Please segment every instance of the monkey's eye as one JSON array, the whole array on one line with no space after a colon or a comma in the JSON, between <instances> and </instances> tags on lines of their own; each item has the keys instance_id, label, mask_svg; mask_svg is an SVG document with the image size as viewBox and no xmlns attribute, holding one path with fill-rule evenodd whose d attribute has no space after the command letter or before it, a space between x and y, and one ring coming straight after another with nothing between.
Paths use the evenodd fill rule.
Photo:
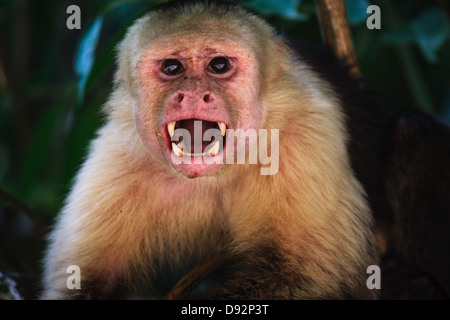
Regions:
<instances>
[{"instance_id":1,"label":"monkey's eye","mask_svg":"<svg viewBox=\"0 0 450 320\"><path fill-rule=\"evenodd\" d=\"M164 60L162 66L162 72L167 75L172 76L178 75L184 71L184 68L182 64L179 60L173 59L166 59L168 60Z\"/></svg>"},{"instance_id":2,"label":"monkey's eye","mask_svg":"<svg viewBox=\"0 0 450 320\"><path fill-rule=\"evenodd\" d=\"M210 71L216 74L223 74L227 72L230 68L230 63L228 59L224 57L214 57L210 62L208 66L209 71Z\"/></svg>"}]
</instances>

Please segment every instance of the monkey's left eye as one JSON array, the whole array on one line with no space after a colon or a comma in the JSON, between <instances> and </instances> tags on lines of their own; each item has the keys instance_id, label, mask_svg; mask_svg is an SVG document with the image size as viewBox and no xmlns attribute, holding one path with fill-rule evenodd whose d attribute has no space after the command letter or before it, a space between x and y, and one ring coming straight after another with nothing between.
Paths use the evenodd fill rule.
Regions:
<instances>
[{"instance_id":1,"label":"monkey's left eye","mask_svg":"<svg viewBox=\"0 0 450 320\"><path fill-rule=\"evenodd\" d=\"M208 69L212 72L216 74L223 74L227 72L230 68L230 63L228 59L224 57L216 57L211 60L208 66Z\"/></svg>"},{"instance_id":2,"label":"monkey's left eye","mask_svg":"<svg viewBox=\"0 0 450 320\"><path fill-rule=\"evenodd\" d=\"M167 75L172 76L178 75L184 71L184 68L182 64L179 60L175 59L166 59L168 60L164 60L162 66L162 72Z\"/></svg>"}]
</instances>

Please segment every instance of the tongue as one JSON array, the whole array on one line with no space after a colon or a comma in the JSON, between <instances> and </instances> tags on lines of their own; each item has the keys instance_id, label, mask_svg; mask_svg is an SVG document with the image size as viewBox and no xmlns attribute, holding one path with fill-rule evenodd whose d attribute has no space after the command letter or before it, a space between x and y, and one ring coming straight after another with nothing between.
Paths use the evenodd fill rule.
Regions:
<instances>
[{"instance_id":1,"label":"tongue","mask_svg":"<svg viewBox=\"0 0 450 320\"><path fill-rule=\"evenodd\" d=\"M179 127L185 129L189 132L191 140L191 153L198 152L197 150L194 150L195 142L198 138L198 141L202 141L202 148L201 152L204 152L205 148L212 142L210 141L203 141L203 136L205 132L207 130L212 128L217 129L217 127L216 123L208 121L204 121L196 119L190 119L186 120L181 120L179 123ZM198 137L195 134L195 122L200 122L196 124L197 128L201 127L201 135L202 136Z\"/></svg>"}]
</instances>

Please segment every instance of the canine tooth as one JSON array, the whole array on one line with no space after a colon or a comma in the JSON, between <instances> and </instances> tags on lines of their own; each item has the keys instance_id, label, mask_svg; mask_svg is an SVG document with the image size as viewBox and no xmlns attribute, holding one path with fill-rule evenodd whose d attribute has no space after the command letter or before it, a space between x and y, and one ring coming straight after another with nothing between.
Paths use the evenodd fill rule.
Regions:
<instances>
[{"instance_id":1,"label":"canine tooth","mask_svg":"<svg viewBox=\"0 0 450 320\"><path fill-rule=\"evenodd\" d=\"M213 157L214 156L218 153L220 145L218 141L216 141L214 145L208 150L207 154Z\"/></svg>"},{"instance_id":2,"label":"canine tooth","mask_svg":"<svg viewBox=\"0 0 450 320\"><path fill-rule=\"evenodd\" d=\"M170 122L167 126L168 132L171 138L172 136L173 138L175 126L176 125L176 121L172 121L174 122Z\"/></svg>"},{"instance_id":3,"label":"canine tooth","mask_svg":"<svg viewBox=\"0 0 450 320\"><path fill-rule=\"evenodd\" d=\"M225 136L226 134L226 124L221 122L218 122L218 125L221 132L222 136Z\"/></svg>"},{"instance_id":4,"label":"canine tooth","mask_svg":"<svg viewBox=\"0 0 450 320\"><path fill-rule=\"evenodd\" d=\"M183 157L184 155L183 149L182 151L178 146L178 145L173 142L172 143L172 149L174 153L180 157Z\"/></svg>"}]
</instances>

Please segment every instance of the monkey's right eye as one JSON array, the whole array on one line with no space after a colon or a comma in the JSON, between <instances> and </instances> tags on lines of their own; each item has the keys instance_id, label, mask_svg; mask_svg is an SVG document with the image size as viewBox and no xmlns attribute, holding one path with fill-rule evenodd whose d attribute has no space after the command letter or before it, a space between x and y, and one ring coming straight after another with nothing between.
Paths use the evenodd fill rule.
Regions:
<instances>
[{"instance_id":1,"label":"monkey's right eye","mask_svg":"<svg viewBox=\"0 0 450 320\"><path fill-rule=\"evenodd\" d=\"M167 75L172 76L178 75L184 71L184 68L182 64L179 60L175 59L166 59L168 60L164 60L162 66L162 72Z\"/></svg>"}]
</instances>

